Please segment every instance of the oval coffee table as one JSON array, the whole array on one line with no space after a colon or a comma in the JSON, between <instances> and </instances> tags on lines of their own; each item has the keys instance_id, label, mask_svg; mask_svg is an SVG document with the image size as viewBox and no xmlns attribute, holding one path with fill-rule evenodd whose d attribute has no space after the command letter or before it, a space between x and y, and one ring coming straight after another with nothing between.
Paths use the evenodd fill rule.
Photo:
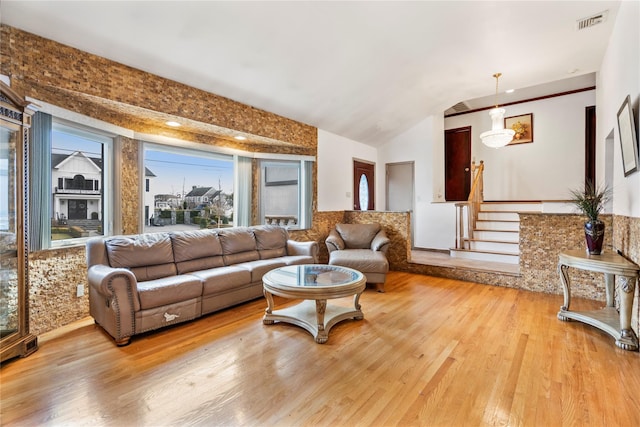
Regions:
<instances>
[{"instance_id":1,"label":"oval coffee table","mask_svg":"<svg viewBox=\"0 0 640 427\"><path fill-rule=\"evenodd\" d=\"M296 265L281 267L270 271L263 276L263 291L268 304L263 319L263 324L273 324L277 322L285 322L299 326L305 329L314 336L316 343L322 344L327 341L329 330L340 321L350 319L360 320L364 318L359 301L360 296L366 286L366 279L361 272L348 268L339 266L311 264L312 265ZM300 304L274 311L274 304L273 295L294 299L304 299ZM353 307L347 307L327 304L327 300L346 297L354 295Z\"/></svg>"}]
</instances>

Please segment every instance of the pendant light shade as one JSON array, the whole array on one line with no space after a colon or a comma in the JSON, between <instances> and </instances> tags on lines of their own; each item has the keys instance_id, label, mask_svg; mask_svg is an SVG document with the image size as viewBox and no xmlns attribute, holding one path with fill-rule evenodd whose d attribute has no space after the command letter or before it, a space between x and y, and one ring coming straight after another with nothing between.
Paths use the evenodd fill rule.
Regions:
<instances>
[{"instance_id":1,"label":"pendant light shade","mask_svg":"<svg viewBox=\"0 0 640 427\"><path fill-rule=\"evenodd\" d=\"M491 130L482 133L480 137L483 143L487 146L493 148L498 148L506 146L512 141L515 134L515 131L511 129L504 129L504 120L505 109L499 108L497 103L498 89L498 80L502 73L497 73L492 76L496 79L496 106L488 112L492 120L492 126Z\"/></svg>"}]
</instances>

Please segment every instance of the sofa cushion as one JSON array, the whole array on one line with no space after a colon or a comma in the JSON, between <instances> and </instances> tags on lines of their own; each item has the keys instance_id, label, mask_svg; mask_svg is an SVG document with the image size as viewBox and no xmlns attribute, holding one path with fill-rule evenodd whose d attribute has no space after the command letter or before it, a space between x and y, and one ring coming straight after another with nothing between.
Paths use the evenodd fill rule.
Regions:
<instances>
[{"instance_id":1,"label":"sofa cushion","mask_svg":"<svg viewBox=\"0 0 640 427\"><path fill-rule=\"evenodd\" d=\"M173 246L175 260L178 274L183 274L189 272L224 266L222 247L217 234L214 230L195 230L191 231L173 232L170 234Z\"/></svg>"},{"instance_id":2,"label":"sofa cushion","mask_svg":"<svg viewBox=\"0 0 640 427\"><path fill-rule=\"evenodd\" d=\"M167 233L154 233L131 236L119 236L106 239L105 244L110 266L117 268L127 268L131 270L138 281L145 281L176 275L171 239Z\"/></svg>"},{"instance_id":3,"label":"sofa cushion","mask_svg":"<svg viewBox=\"0 0 640 427\"><path fill-rule=\"evenodd\" d=\"M206 270L193 272L192 275L198 277L203 283L203 296L207 296L213 294L226 291L249 284L251 281L251 273L249 270L235 266L227 266Z\"/></svg>"},{"instance_id":4,"label":"sofa cushion","mask_svg":"<svg viewBox=\"0 0 640 427\"><path fill-rule=\"evenodd\" d=\"M347 249L370 249L372 240L380 230L380 224L336 224L336 229L342 238Z\"/></svg>"},{"instance_id":5,"label":"sofa cushion","mask_svg":"<svg viewBox=\"0 0 640 427\"><path fill-rule=\"evenodd\" d=\"M223 257L225 265L231 265L243 262L251 261L259 259L259 254L257 250L256 241L253 233L248 227L240 227L236 228L232 228L219 230L218 233L223 252Z\"/></svg>"},{"instance_id":6,"label":"sofa cushion","mask_svg":"<svg viewBox=\"0 0 640 427\"><path fill-rule=\"evenodd\" d=\"M259 253L260 259L265 259L274 258L287 255L286 246L287 248L288 233L286 229L276 226L267 225L253 228L257 248Z\"/></svg>"},{"instance_id":7,"label":"sofa cushion","mask_svg":"<svg viewBox=\"0 0 640 427\"><path fill-rule=\"evenodd\" d=\"M147 309L196 298L202 295L203 284L199 278L192 275L177 275L179 276L167 277L137 283L141 309Z\"/></svg>"},{"instance_id":8,"label":"sofa cushion","mask_svg":"<svg viewBox=\"0 0 640 427\"><path fill-rule=\"evenodd\" d=\"M258 260L237 264L236 266L247 270L251 273L251 282L258 282L262 280L263 275L272 270L276 268L285 266L286 262L281 258L276 258L272 259Z\"/></svg>"}]
</instances>

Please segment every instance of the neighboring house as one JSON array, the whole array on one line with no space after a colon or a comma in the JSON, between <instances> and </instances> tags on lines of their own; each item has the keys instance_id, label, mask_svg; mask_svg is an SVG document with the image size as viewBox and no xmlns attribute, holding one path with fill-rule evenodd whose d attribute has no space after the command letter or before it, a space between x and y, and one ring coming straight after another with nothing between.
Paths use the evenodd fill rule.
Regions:
<instances>
[{"instance_id":1,"label":"neighboring house","mask_svg":"<svg viewBox=\"0 0 640 427\"><path fill-rule=\"evenodd\" d=\"M53 215L55 220L84 220L89 219L102 220L102 190L100 186L102 170L102 159L91 158L78 150L71 154L52 154L52 182L53 204Z\"/></svg>"},{"instance_id":2,"label":"neighboring house","mask_svg":"<svg viewBox=\"0 0 640 427\"><path fill-rule=\"evenodd\" d=\"M167 194L156 194L155 197L155 209L174 209L182 207L182 200L179 195Z\"/></svg>"},{"instance_id":3,"label":"neighboring house","mask_svg":"<svg viewBox=\"0 0 640 427\"><path fill-rule=\"evenodd\" d=\"M220 192L212 187L201 187L193 186L191 191L185 195L185 200L188 206L192 208L199 205L209 205L213 200L217 198Z\"/></svg>"},{"instance_id":4,"label":"neighboring house","mask_svg":"<svg viewBox=\"0 0 640 427\"><path fill-rule=\"evenodd\" d=\"M149 219L153 214L153 210L155 206L155 197L151 190L152 184L152 180L157 176L151 171L145 167L145 173L144 180L145 178L144 197L144 218L145 224L149 224Z\"/></svg>"}]
</instances>

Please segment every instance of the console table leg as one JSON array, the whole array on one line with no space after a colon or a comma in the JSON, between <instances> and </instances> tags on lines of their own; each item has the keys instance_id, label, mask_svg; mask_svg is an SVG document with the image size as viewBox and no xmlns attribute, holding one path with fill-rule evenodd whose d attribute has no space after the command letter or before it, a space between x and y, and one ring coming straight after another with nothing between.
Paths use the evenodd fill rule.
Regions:
<instances>
[{"instance_id":1,"label":"console table leg","mask_svg":"<svg viewBox=\"0 0 640 427\"><path fill-rule=\"evenodd\" d=\"M615 307L615 291L614 293L615 285L615 276L612 274L604 274L605 281L606 299L606 307Z\"/></svg>"},{"instance_id":2,"label":"console table leg","mask_svg":"<svg viewBox=\"0 0 640 427\"><path fill-rule=\"evenodd\" d=\"M636 283L635 277L630 277L618 276L618 280L620 300L620 338L616 342L617 346L625 350L639 350L639 342L637 337L631 326L631 322L633 301Z\"/></svg>"}]
</instances>

